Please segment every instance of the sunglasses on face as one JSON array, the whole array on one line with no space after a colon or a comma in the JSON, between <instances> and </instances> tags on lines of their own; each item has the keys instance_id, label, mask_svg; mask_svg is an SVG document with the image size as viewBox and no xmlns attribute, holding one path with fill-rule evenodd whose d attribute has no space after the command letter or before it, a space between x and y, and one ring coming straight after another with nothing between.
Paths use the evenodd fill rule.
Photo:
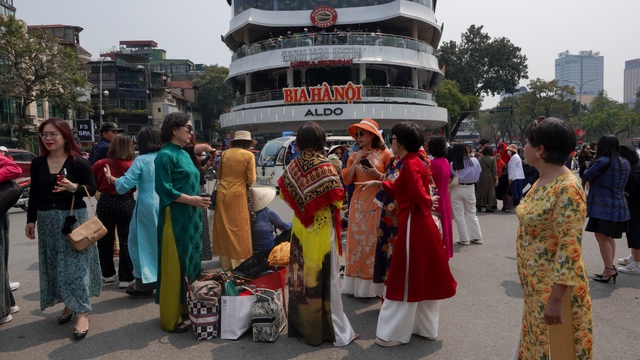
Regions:
<instances>
[{"instance_id":1,"label":"sunglasses on face","mask_svg":"<svg viewBox=\"0 0 640 360\"><path fill-rule=\"evenodd\" d=\"M183 125L184 128L185 126L190 133L191 131L192 133L193 129L192 125Z\"/></svg>"},{"instance_id":2,"label":"sunglasses on face","mask_svg":"<svg viewBox=\"0 0 640 360\"><path fill-rule=\"evenodd\" d=\"M365 131L361 130L359 131L358 131L355 133L356 137L365 137L363 136L367 133Z\"/></svg>"}]
</instances>

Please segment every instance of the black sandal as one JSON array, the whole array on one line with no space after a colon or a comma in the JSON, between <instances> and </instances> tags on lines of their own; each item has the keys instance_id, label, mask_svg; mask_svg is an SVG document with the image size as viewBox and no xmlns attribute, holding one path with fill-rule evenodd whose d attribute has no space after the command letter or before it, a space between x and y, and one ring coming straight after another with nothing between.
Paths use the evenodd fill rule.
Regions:
<instances>
[{"instance_id":1,"label":"black sandal","mask_svg":"<svg viewBox=\"0 0 640 360\"><path fill-rule=\"evenodd\" d=\"M60 315L57 320L58 324L60 324L61 325L71 321L74 313L72 312L66 316Z\"/></svg>"},{"instance_id":2,"label":"black sandal","mask_svg":"<svg viewBox=\"0 0 640 360\"><path fill-rule=\"evenodd\" d=\"M183 333L188 331L189 329L187 325L183 322L182 322L176 326L171 332L174 333Z\"/></svg>"}]
</instances>

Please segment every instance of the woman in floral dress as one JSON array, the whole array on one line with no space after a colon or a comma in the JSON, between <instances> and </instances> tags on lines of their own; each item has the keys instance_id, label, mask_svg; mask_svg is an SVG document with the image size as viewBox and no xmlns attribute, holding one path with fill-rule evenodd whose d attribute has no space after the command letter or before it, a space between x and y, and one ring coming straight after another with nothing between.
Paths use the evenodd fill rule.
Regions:
<instances>
[{"instance_id":1,"label":"woman in floral dress","mask_svg":"<svg viewBox=\"0 0 640 360\"><path fill-rule=\"evenodd\" d=\"M346 168L342 170L344 185L355 184L349 210L349 224L347 233L344 286L342 293L364 298L382 296L384 289L383 284L377 284L373 282L373 277L378 230L381 213L381 208L373 201L378 190L374 188L369 188L363 191L358 183L370 180L381 180L392 157L392 153L386 148L377 124L374 120L365 118L360 123L349 126L349 133L360 144L360 149L349 157Z\"/></svg>"},{"instance_id":2,"label":"woman in floral dress","mask_svg":"<svg viewBox=\"0 0 640 360\"><path fill-rule=\"evenodd\" d=\"M551 118L547 119L542 118L535 121L526 134L525 159L540 172L540 177L516 209L520 224L517 237L517 265L524 298L524 310L518 348L513 358L522 359L591 359L593 346L591 304L588 281L581 252L582 228L586 213L584 193L580 182L563 163L575 146L576 138L572 127L563 120Z\"/></svg>"}]
</instances>

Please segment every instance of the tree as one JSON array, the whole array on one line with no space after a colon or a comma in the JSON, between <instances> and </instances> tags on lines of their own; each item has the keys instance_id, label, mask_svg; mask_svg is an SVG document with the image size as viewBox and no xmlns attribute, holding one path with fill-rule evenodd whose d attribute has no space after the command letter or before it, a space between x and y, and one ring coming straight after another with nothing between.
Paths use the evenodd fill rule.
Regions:
<instances>
[{"instance_id":1,"label":"tree","mask_svg":"<svg viewBox=\"0 0 640 360\"><path fill-rule=\"evenodd\" d=\"M60 44L59 40L48 31L41 29L29 29L25 23L12 16L0 16L0 94L15 101L17 118L18 147L24 147L23 130L28 123L27 114L27 109L33 103L39 100L46 100L59 109L65 111L85 107L78 100L88 89L88 83L86 79L87 67L77 58L74 47Z\"/></svg>"},{"instance_id":2,"label":"tree","mask_svg":"<svg viewBox=\"0 0 640 360\"><path fill-rule=\"evenodd\" d=\"M481 102L479 97L471 94L464 94L460 92L459 86L454 80L444 79L441 83L436 95L436 101L438 105L447 109L448 113L448 122L445 128L445 136L452 141L455 136L455 133L451 137L452 130L454 127L456 132L459 127L461 122L456 123L455 120L461 116L463 111L468 111L468 109L479 109Z\"/></svg>"},{"instance_id":3,"label":"tree","mask_svg":"<svg viewBox=\"0 0 640 360\"><path fill-rule=\"evenodd\" d=\"M521 53L521 48L512 44L510 40L504 37L491 39L489 35L482 31L483 26L471 25L466 32L462 34L460 44L453 41L446 42L441 45L438 51L439 60L446 66L446 77L458 83L460 92L465 95L473 95L482 100L484 95L494 95L504 92L514 92L521 79L528 79L527 57ZM461 123L467 116L480 108L480 104L469 103L469 105L478 105L464 108L454 120L450 137L454 138Z\"/></svg>"},{"instance_id":4,"label":"tree","mask_svg":"<svg viewBox=\"0 0 640 360\"><path fill-rule=\"evenodd\" d=\"M617 136L626 132L628 139L631 135L633 127L640 125L640 114L631 109L625 104L621 104L614 100L608 97L606 91L601 91L591 103L589 111L583 118L583 122L588 134L593 139L605 134L613 134Z\"/></svg>"},{"instance_id":5,"label":"tree","mask_svg":"<svg viewBox=\"0 0 640 360\"><path fill-rule=\"evenodd\" d=\"M229 69L222 66L215 65L208 67L205 71L201 73L193 80L198 89L197 103L200 109L205 129L211 129L212 131L219 130L219 121L220 115L228 111L232 105L234 95L231 89L225 85L224 80L228 77Z\"/></svg>"}]
</instances>

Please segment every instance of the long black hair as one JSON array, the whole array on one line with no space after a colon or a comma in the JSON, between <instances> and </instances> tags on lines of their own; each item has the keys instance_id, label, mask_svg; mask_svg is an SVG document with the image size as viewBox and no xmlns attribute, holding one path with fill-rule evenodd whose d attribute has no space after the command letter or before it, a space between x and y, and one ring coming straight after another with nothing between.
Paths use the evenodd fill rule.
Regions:
<instances>
[{"instance_id":1,"label":"long black hair","mask_svg":"<svg viewBox=\"0 0 640 360\"><path fill-rule=\"evenodd\" d=\"M138 145L139 154L142 155L159 151L162 148L163 144L160 138L160 133L158 130L147 127L143 127L137 135Z\"/></svg>"},{"instance_id":2,"label":"long black hair","mask_svg":"<svg viewBox=\"0 0 640 360\"><path fill-rule=\"evenodd\" d=\"M459 170L463 169L471 164L466 145L461 143L455 143L452 147L451 155L452 159L453 167L454 170Z\"/></svg>"}]
</instances>

